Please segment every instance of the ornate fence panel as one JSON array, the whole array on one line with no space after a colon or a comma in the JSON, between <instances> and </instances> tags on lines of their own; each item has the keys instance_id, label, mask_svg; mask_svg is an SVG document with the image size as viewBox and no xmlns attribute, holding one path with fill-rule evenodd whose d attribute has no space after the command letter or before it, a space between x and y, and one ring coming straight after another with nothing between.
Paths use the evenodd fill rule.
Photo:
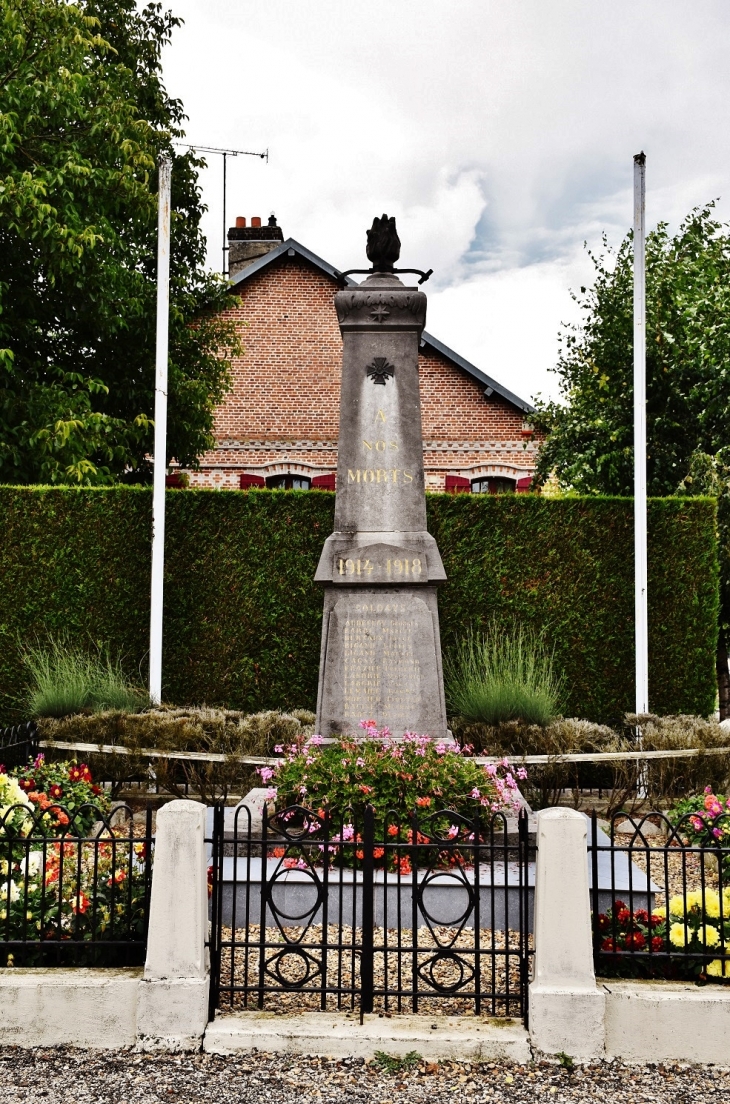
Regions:
<instances>
[{"instance_id":1,"label":"ornate fence panel","mask_svg":"<svg viewBox=\"0 0 730 1104\"><path fill-rule=\"evenodd\" d=\"M700 982L730 982L730 803L723 807L711 794L710 808L683 816L675 825L662 813L650 813L627 820L626 814L616 814L611 821L609 834L601 832L595 812L592 818L592 834L588 849L592 872L591 894L595 966L599 977L690 979ZM629 833L615 831L621 821L632 825Z\"/></svg>"},{"instance_id":2,"label":"ornate fence panel","mask_svg":"<svg viewBox=\"0 0 730 1104\"><path fill-rule=\"evenodd\" d=\"M214 809L211 849L211 1012L257 1007L291 1011L359 1008L361 1014L375 1011L464 1012L526 1018L534 878L534 843L530 840L526 813L513 820L497 813L490 820L467 820L455 812L401 816L394 811L380 824L371 811L337 820L296 806L258 819L247 806L227 809Z\"/></svg>"},{"instance_id":3,"label":"ornate fence panel","mask_svg":"<svg viewBox=\"0 0 730 1104\"><path fill-rule=\"evenodd\" d=\"M152 809L148 809L145 824L135 825L131 809L118 805L108 817L91 804L70 809L61 804L49 803L37 810L18 804L0 810L0 966L139 966L145 961L152 869Z\"/></svg>"},{"instance_id":4,"label":"ornate fence panel","mask_svg":"<svg viewBox=\"0 0 730 1104\"><path fill-rule=\"evenodd\" d=\"M0 764L4 765L6 769L26 764L30 759L34 758L37 751L38 732L35 722L30 721L16 726L0 729Z\"/></svg>"}]
</instances>

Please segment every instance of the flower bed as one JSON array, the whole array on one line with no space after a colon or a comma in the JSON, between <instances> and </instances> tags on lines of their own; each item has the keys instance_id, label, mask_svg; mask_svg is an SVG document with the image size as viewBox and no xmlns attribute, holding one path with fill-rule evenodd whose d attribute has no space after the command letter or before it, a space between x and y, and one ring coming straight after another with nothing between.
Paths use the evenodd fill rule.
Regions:
<instances>
[{"instance_id":1,"label":"flower bed","mask_svg":"<svg viewBox=\"0 0 730 1104\"><path fill-rule=\"evenodd\" d=\"M599 915L597 934L599 971L606 976L636 976L670 978L694 978L699 980L730 981L730 886L721 893L708 887L672 897L667 907L657 907L650 913L642 909L631 911L622 900L616 900L612 908Z\"/></svg>"},{"instance_id":2,"label":"flower bed","mask_svg":"<svg viewBox=\"0 0 730 1104\"><path fill-rule=\"evenodd\" d=\"M151 827L149 817L145 839L135 838L130 810L115 810L114 822L110 821L110 804L94 782L85 764L63 763L47 765L39 755L34 763L11 774L0 773L0 964L4 966L69 964L84 965L124 965L143 960L149 898ZM119 825L119 816L126 817L126 822Z\"/></svg>"},{"instance_id":3,"label":"flower bed","mask_svg":"<svg viewBox=\"0 0 730 1104\"><path fill-rule=\"evenodd\" d=\"M374 839L419 846L415 859L418 865L432 865L441 844L473 841L478 833L482 837L496 814L518 813L522 805L516 780L527 775L522 767L513 773L507 760L497 765L481 766L469 758L468 751L422 735L407 732L402 740L394 740L387 729L378 730L373 721L362 721L366 739L342 738L327 744L317 735L275 750L284 756L277 768L265 767L258 769L263 781L273 784L267 793L288 825L310 834L312 846L316 846L326 820L340 823L340 835L328 834L329 843L353 843L351 848L332 848L340 864L358 866L364 859L364 851L356 845L362 842L366 808L372 807ZM413 850L398 857L392 851L390 861L404 874L411 870ZM296 866L303 846L294 854L291 845L280 850L286 865ZM444 850L443 866L462 863L464 858L452 848ZM386 862L385 848L376 845L373 854L376 865ZM413 811L417 825L403 810Z\"/></svg>"}]
</instances>

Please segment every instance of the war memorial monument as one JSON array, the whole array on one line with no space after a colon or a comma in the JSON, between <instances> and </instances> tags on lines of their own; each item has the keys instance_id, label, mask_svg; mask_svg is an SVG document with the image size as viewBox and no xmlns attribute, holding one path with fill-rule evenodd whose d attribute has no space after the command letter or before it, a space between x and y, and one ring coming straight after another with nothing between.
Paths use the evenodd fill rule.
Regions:
<instances>
[{"instance_id":1,"label":"war memorial monument","mask_svg":"<svg viewBox=\"0 0 730 1104\"><path fill-rule=\"evenodd\" d=\"M444 739L447 735L436 586L447 579L436 542L427 530L418 362L419 344L426 317L426 296L415 287L404 286L398 275L394 267L401 250L394 219L383 215L368 232L367 257L373 263L364 282L337 292L335 302L343 342L343 358L334 531L325 543L314 579L325 587L316 730L326 737L357 731L360 720L371 719L397 737L410 730Z\"/></svg>"}]
</instances>

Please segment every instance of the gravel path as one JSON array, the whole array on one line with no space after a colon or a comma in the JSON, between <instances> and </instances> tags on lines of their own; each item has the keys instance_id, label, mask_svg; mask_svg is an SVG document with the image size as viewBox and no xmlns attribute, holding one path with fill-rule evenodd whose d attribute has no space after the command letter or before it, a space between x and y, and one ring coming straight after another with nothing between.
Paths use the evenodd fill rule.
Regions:
<instances>
[{"instance_id":1,"label":"gravel path","mask_svg":"<svg viewBox=\"0 0 730 1104\"><path fill-rule=\"evenodd\" d=\"M613 1062L569 1071L547 1063L524 1066L505 1064L420 1064L406 1071L387 1072L359 1059L341 1061L256 1054L243 1057L142 1055L126 1050L101 1054L63 1048L26 1051L15 1048L0 1048L0 1102L57 1104L156 1104L176 1101L245 1104L341 1104L361 1101L365 1104L443 1104L492 1102L510 1104L531 1101L615 1104L700 1104L727 1098L728 1071L710 1067L649 1066L629 1067Z\"/></svg>"}]
</instances>

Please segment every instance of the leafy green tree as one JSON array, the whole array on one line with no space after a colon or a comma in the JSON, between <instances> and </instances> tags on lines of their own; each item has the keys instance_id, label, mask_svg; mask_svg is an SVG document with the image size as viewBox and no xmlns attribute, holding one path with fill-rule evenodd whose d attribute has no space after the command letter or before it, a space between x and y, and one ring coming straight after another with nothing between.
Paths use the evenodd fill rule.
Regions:
<instances>
[{"instance_id":1,"label":"leafy green tree","mask_svg":"<svg viewBox=\"0 0 730 1104\"><path fill-rule=\"evenodd\" d=\"M173 158L168 456L190 467L212 442L213 410L228 389L228 357L236 348L235 333L219 312L226 295L224 282L204 270L205 244L199 227L203 208L196 177L201 161L174 152L173 139L182 137L183 105L168 96L161 79L160 51L180 21L155 2L139 10L133 0L0 0L0 482L97 483L147 479L153 429L158 157L165 152Z\"/></svg>"},{"instance_id":2,"label":"leafy green tree","mask_svg":"<svg viewBox=\"0 0 730 1104\"><path fill-rule=\"evenodd\" d=\"M730 482L728 465L730 440L730 237L725 226L713 218L713 203L691 212L673 237L663 223L648 235L646 251L647 445L647 478L649 495L696 494L712 493L720 496L721 543L723 547L721 620L718 649L718 672L723 716L730 711L726 639L730 622L730 562L726 554L730 537ZM538 479L556 478L562 488L585 494L633 495L633 241L630 233L614 253L604 239L605 255L593 256L596 277L592 288L583 287L575 298L584 312L582 324L564 328L558 365L562 402L540 403L534 425L549 435L538 457Z\"/></svg>"}]
</instances>

